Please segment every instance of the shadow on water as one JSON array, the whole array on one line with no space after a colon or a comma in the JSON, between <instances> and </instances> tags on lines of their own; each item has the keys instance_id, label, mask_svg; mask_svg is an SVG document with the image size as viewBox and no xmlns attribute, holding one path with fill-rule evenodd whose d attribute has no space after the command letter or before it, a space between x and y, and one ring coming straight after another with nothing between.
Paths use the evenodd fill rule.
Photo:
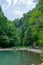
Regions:
<instances>
[{"instance_id":1,"label":"shadow on water","mask_svg":"<svg viewBox=\"0 0 43 65\"><path fill-rule=\"evenodd\" d=\"M0 51L0 65L30 65L34 64L35 65L39 65L41 63L40 56L41 55L33 53L26 51L14 51L16 52L8 51Z\"/></svg>"}]
</instances>

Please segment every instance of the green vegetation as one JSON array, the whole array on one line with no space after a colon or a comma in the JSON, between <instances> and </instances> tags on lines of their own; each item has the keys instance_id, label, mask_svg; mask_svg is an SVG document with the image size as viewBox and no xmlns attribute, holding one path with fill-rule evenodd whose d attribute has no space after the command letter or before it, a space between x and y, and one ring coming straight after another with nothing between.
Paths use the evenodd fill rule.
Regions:
<instances>
[{"instance_id":1,"label":"green vegetation","mask_svg":"<svg viewBox=\"0 0 43 65\"><path fill-rule=\"evenodd\" d=\"M17 42L16 29L13 23L14 22L9 21L4 15L0 6L0 47L8 47L15 46L16 41Z\"/></svg>"},{"instance_id":2,"label":"green vegetation","mask_svg":"<svg viewBox=\"0 0 43 65\"><path fill-rule=\"evenodd\" d=\"M38 47L43 48L43 0L39 0L39 1L34 9L30 11L25 14L24 12L23 17L19 18L21 19L16 19L13 21L9 21L4 15L0 6L0 47L4 47L4 48L8 47L19 46L31 46L35 48Z\"/></svg>"}]
</instances>

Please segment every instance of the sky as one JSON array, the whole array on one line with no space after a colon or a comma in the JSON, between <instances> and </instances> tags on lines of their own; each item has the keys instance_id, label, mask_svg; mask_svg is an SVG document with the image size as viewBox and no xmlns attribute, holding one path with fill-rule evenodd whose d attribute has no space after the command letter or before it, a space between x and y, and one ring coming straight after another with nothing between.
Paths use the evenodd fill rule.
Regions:
<instances>
[{"instance_id":1,"label":"sky","mask_svg":"<svg viewBox=\"0 0 43 65\"><path fill-rule=\"evenodd\" d=\"M33 9L35 7L36 3L34 2L32 1L34 0L0 0L0 4L5 15L9 20L14 20L15 18L19 18L23 16L23 13L29 12L28 11Z\"/></svg>"}]
</instances>

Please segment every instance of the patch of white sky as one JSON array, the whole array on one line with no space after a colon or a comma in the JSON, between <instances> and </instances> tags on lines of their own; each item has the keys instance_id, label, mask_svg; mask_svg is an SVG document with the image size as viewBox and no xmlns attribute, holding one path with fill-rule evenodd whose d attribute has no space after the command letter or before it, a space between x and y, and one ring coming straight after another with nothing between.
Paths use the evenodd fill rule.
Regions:
<instances>
[{"instance_id":1,"label":"patch of white sky","mask_svg":"<svg viewBox=\"0 0 43 65\"><path fill-rule=\"evenodd\" d=\"M35 7L36 3L34 2L32 1L34 0L0 0L0 4L2 7L2 9L5 15L8 19L13 20L16 18L18 18L22 17L23 13L29 12L28 11L33 9Z\"/></svg>"}]
</instances>

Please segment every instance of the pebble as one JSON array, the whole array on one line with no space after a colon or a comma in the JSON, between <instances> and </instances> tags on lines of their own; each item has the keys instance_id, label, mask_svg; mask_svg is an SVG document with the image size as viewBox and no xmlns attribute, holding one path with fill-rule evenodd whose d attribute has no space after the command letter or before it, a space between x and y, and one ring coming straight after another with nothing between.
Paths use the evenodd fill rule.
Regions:
<instances>
[{"instance_id":1,"label":"pebble","mask_svg":"<svg viewBox=\"0 0 43 65\"><path fill-rule=\"evenodd\" d=\"M38 65L43 65L43 63L42 63Z\"/></svg>"},{"instance_id":2,"label":"pebble","mask_svg":"<svg viewBox=\"0 0 43 65\"><path fill-rule=\"evenodd\" d=\"M34 65L36 64L31 64Z\"/></svg>"}]
</instances>

